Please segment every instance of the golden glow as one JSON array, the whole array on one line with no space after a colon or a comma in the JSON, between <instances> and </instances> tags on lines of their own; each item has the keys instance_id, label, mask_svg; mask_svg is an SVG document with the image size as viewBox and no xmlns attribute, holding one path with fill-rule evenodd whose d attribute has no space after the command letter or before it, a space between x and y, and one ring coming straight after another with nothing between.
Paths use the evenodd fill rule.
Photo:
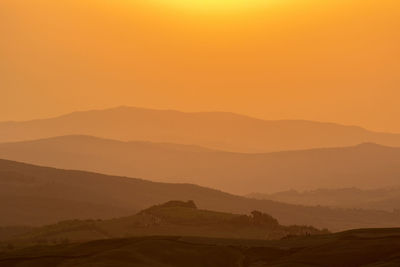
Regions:
<instances>
[{"instance_id":1,"label":"golden glow","mask_svg":"<svg viewBox=\"0 0 400 267\"><path fill-rule=\"evenodd\" d=\"M398 30L400 23L400 0L331 0L152 0L0 0L0 18L4 27L0 27L0 121L53 116L75 110L97 109L122 105L191 111L224 110L269 119L305 119L361 125L375 130L400 132L398 100L400 96L399 84L400 54L400 37Z\"/></svg>"},{"instance_id":2,"label":"golden glow","mask_svg":"<svg viewBox=\"0 0 400 267\"><path fill-rule=\"evenodd\" d=\"M250 8L250 9L264 6L268 4L272 4L278 0L153 0L154 2L159 3L171 7L178 8L195 11L205 12L213 12L217 11L219 12L240 10L241 11L245 10Z\"/></svg>"}]
</instances>

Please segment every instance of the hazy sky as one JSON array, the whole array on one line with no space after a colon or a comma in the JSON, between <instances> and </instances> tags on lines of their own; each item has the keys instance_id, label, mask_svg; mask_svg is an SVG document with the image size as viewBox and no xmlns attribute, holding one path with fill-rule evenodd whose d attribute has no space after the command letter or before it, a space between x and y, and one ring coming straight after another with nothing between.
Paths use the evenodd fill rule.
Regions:
<instances>
[{"instance_id":1,"label":"hazy sky","mask_svg":"<svg viewBox=\"0 0 400 267\"><path fill-rule=\"evenodd\" d=\"M307 119L360 125L371 129L400 132L400 33L400 1L396 0L266 0L260 1L226 0L214 1L182 0L0 0L0 120L17 120L47 117L72 111L126 105L156 108L169 108L187 111L231 111L269 119Z\"/></svg>"}]
</instances>

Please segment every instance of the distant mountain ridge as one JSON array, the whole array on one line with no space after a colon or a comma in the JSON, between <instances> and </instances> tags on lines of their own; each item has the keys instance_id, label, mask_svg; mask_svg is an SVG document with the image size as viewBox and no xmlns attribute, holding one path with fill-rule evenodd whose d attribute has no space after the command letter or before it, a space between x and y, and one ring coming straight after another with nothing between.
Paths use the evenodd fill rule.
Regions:
<instances>
[{"instance_id":1,"label":"distant mountain ridge","mask_svg":"<svg viewBox=\"0 0 400 267\"><path fill-rule=\"evenodd\" d=\"M356 228L387 227L397 227L400 223L400 213L386 212L382 211L333 209L321 207L311 207L292 205L266 200L258 200L246 198L199 186L187 184L179 184L157 183L139 179L119 177L79 171L70 171L36 166L5 160L0 160L0 226L23 225L43 225L65 220L78 219L109 219L119 217L128 216L152 205L175 199L193 200L200 209L232 213L247 214L254 210L268 213L284 225L312 225L321 229L325 228L334 231Z\"/></svg>"},{"instance_id":2,"label":"distant mountain ridge","mask_svg":"<svg viewBox=\"0 0 400 267\"><path fill-rule=\"evenodd\" d=\"M170 110L157 110L129 107L121 107L112 109L77 112L50 119L35 120L23 122L6 122L0 123L0 143L38 139L68 135L88 135L111 139L126 141L134 140L195 145L214 149L237 152L260 153L287 150L295 150L326 147L333 147L350 146L366 142L371 142L391 146L400 146L400 134L381 133L369 131L360 127L318 122L295 120L268 121L226 112L206 112L188 113Z\"/></svg>"},{"instance_id":3,"label":"distant mountain ridge","mask_svg":"<svg viewBox=\"0 0 400 267\"><path fill-rule=\"evenodd\" d=\"M358 187L362 189L377 188L392 186L400 186L400 148L389 147L368 143L350 147L330 148L251 154L247 153L236 153L212 150L195 146L146 142L125 142L85 136L64 136L46 139L5 144L0 144L0 158L65 169L73 169L91 171L113 175L136 177L162 182L190 183L222 190L237 194L247 194L253 192L275 192L293 189L298 190L311 190L321 188L329 188Z\"/></svg>"},{"instance_id":4,"label":"distant mountain ridge","mask_svg":"<svg viewBox=\"0 0 400 267\"><path fill-rule=\"evenodd\" d=\"M393 188L382 188L367 190L361 190L357 188L324 189L322 189L301 192L293 190L270 194L254 193L247 195L249 197L259 199L267 199L292 204L317 206L315 205L345 208L356 208L375 209L392 211L393 210L400 210L400 187Z\"/></svg>"}]
</instances>

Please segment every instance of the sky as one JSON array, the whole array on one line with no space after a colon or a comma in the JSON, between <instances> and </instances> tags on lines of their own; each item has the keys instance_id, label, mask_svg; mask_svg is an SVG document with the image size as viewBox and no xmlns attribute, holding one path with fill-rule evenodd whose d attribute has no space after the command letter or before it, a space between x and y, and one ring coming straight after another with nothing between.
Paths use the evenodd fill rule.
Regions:
<instances>
[{"instance_id":1,"label":"sky","mask_svg":"<svg viewBox=\"0 0 400 267\"><path fill-rule=\"evenodd\" d=\"M400 2L396 0L249 0L217 0L213 1L183 0L1 0L0 8L0 121L29 119L50 117L78 110L99 109L124 105L162 109L175 109L185 111L229 111L266 119L302 119L358 125L377 131L400 132L400 48Z\"/></svg>"}]
</instances>

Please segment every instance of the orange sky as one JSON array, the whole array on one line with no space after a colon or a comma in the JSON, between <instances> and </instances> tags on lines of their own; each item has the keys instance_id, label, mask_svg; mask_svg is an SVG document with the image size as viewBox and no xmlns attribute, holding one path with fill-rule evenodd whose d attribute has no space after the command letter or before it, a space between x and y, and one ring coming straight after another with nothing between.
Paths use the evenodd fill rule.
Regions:
<instances>
[{"instance_id":1,"label":"orange sky","mask_svg":"<svg viewBox=\"0 0 400 267\"><path fill-rule=\"evenodd\" d=\"M178 4L168 5L162 0L1 0L0 8L0 120L16 120L47 117L72 111L126 105L156 108L169 108L187 111L231 111L268 119L305 119L361 125L371 129L400 132L400 72L400 2L396 0L272 0L263 6L250 6L228 9L221 5L211 10L189 7Z\"/></svg>"}]
</instances>

